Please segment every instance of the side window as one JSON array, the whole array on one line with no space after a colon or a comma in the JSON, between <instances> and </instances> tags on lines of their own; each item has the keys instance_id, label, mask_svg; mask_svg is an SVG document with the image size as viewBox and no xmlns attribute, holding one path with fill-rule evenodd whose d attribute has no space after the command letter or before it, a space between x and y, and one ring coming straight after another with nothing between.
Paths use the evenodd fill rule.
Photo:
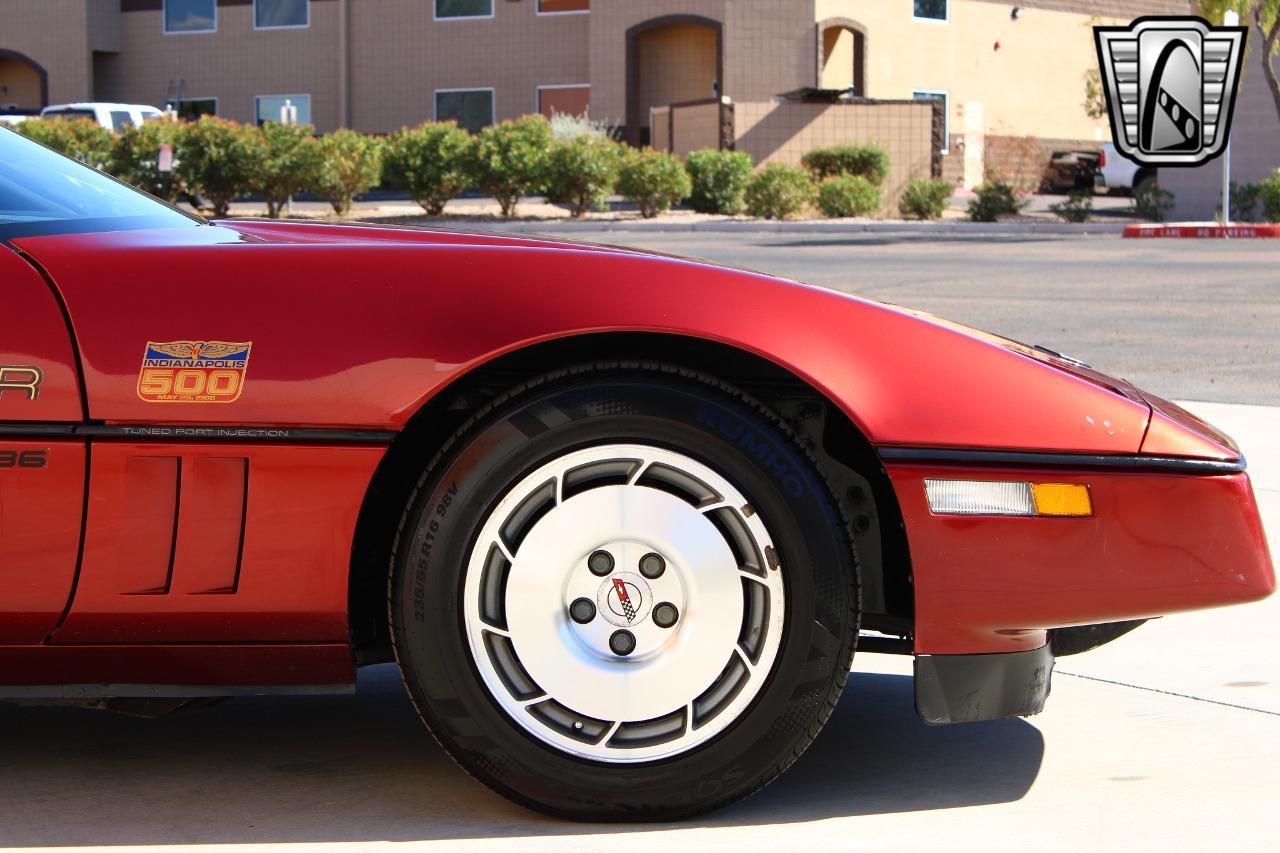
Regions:
<instances>
[{"instance_id":1,"label":"side window","mask_svg":"<svg viewBox=\"0 0 1280 853\"><path fill-rule=\"evenodd\" d=\"M483 89L453 90L435 90L435 121L455 120L461 128L474 132L494 123L494 89Z\"/></svg>"},{"instance_id":2,"label":"side window","mask_svg":"<svg viewBox=\"0 0 1280 853\"><path fill-rule=\"evenodd\" d=\"M117 131L121 130L126 127L132 126L135 123L130 113L126 110L112 110L110 113L112 128Z\"/></svg>"},{"instance_id":3,"label":"side window","mask_svg":"<svg viewBox=\"0 0 1280 853\"><path fill-rule=\"evenodd\" d=\"M494 13L493 0L433 0L434 6L434 18L439 19L466 18L492 18Z\"/></svg>"},{"instance_id":4,"label":"side window","mask_svg":"<svg viewBox=\"0 0 1280 853\"><path fill-rule=\"evenodd\" d=\"M216 31L216 0L164 0L164 32L170 34L212 32Z\"/></svg>"},{"instance_id":5,"label":"side window","mask_svg":"<svg viewBox=\"0 0 1280 853\"><path fill-rule=\"evenodd\" d=\"M254 0L254 24L256 29L281 28L301 28L309 26L309 0Z\"/></svg>"},{"instance_id":6,"label":"side window","mask_svg":"<svg viewBox=\"0 0 1280 853\"><path fill-rule=\"evenodd\" d=\"M256 106L255 115L256 124L260 125L268 121L280 122L282 118L282 111L288 102L296 109L296 123L300 125L311 124L311 99L309 95L282 95L278 96L260 96L255 99Z\"/></svg>"}]
</instances>

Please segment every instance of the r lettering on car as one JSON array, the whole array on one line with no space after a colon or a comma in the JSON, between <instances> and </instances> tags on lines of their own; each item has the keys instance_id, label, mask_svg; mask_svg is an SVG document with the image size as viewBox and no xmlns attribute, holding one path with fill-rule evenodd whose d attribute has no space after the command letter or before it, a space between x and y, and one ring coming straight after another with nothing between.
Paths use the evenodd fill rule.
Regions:
<instances>
[{"instance_id":1,"label":"r lettering on car","mask_svg":"<svg viewBox=\"0 0 1280 853\"><path fill-rule=\"evenodd\" d=\"M0 365L0 398L12 397L18 394L24 395L25 399L33 401L39 399L40 387L44 378L42 369L33 365Z\"/></svg>"}]
</instances>

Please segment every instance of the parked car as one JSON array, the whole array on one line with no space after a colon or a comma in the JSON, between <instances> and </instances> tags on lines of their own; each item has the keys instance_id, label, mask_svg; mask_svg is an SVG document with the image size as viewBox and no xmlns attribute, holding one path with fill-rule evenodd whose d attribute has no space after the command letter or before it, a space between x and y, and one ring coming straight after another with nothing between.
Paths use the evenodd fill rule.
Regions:
<instances>
[{"instance_id":1,"label":"parked car","mask_svg":"<svg viewBox=\"0 0 1280 853\"><path fill-rule=\"evenodd\" d=\"M205 222L0 128L0 567L0 697L99 704L253 694L354 692L357 666L395 661L419 714L462 768L514 801L560 815L599 820L681 819L739 799L771 782L813 742L844 690L855 648L915 656L915 710L937 725L1039 713L1049 693L1054 659L1112 640L1148 617L1265 598L1276 581L1244 459L1230 438L1177 406L1065 356L919 313L761 274L627 249L457 231L270 221Z\"/></svg>"},{"instance_id":2,"label":"parked car","mask_svg":"<svg viewBox=\"0 0 1280 853\"><path fill-rule=\"evenodd\" d=\"M1095 175L1095 189L1110 192L1125 194L1131 193L1138 187L1146 182L1156 180L1156 168L1140 165L1119 153L1112 142L1106 142L1103 147L1098 163L1098 169Z\"/></svg>"},{"instance_id":3,"label":"parked car","mask_svg":"<svg viewBox=\"0 0 1280 853\"><path fill-rule=\"evenodd\" d=\"M40 114L42 118L90 118L108 130L119 130L126 126L142 124L146 120L158 118L164 114L155 106L101 102L81 102L75 103L52 105L45 107Z\"/></svg>"},{"instance_id":4,"label":"parked car","mask_svg":"<svg viewBox=\"0 0 1280 853\"><path fill-rule=\"evenodd\" d=\"M15 126L32 117L32 113L6 113L0 114L0 124L4 124L10 126Z\"/></svg>"},{"instance_id":5,"label":"parked car","mask_svg":"<svg viewBox=\"0 0 1280 853\"><path fill-rule=\"evenodd\" d=\"M1054 151L1049 164L1046 167L1043 180L1040 188L1041 192L1057 193L1091 189L1094 185L1095 175L1099 160L1099 153L1095 151Z\"/></svg>"}]
</instances>

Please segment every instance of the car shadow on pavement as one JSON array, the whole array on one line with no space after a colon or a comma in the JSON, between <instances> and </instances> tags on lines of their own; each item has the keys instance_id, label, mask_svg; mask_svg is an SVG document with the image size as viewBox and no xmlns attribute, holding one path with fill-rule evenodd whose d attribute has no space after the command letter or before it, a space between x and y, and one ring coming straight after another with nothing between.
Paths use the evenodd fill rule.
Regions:
<instances>
[{"instance_id":1,"label":"car shadow on pavement","mask_svg":"<svg viewBox=\"0 0 1280 853\"><path fill-rule=\"evenodd\" d=\"M152 720L96 711L0 704L0 846L393 841L581 835L619 832L618 826L571 823L531 813L506 802L466 776L430 738L417 719L392 666L365 669L356 697L245 698ZM819 741L781 779L747 801L681 826L742 826L792 823L863 814L915 811L1007 802L1022 798L1039 772L1044 746L1039 730L1022 719L940 728L927 728L914 717L910 677L857 673Z\"/></svg>"}]
</instances>

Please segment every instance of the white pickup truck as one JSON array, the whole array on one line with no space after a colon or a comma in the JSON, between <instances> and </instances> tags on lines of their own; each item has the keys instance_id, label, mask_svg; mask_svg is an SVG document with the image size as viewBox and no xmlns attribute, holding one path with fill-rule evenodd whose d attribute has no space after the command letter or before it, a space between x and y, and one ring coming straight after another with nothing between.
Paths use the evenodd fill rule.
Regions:
<instances>
[{"instance_id":1,"label":"white pickup truck","mask_svg":"<svg viewBox=\"0 0 1280 853\"><path fill-rule=\"evenodd\" d=\"M41 118L61 117L74 119L79 118L90 118L108 130L122 130L125 126L141 125L144 121L161 117L163 113L155 107L147 105L98 102L80 102L46 106L41 112Z\"/></svg>"},{"instance_id":2,"label":"white pickup truck","mask_svg":"<svg viewBox=\"0 0 1280 853\"><path fill-rule=\"evenodd\" d=\"M1103 146L1095 176L1095 188L1100 191L1130 193L1140 185L1149 180L1154 181L1156 177L1156 169L1149 167L1141 166L1118 152L1113 143L1107 142Z\"/></svg>"}]
</instances>

